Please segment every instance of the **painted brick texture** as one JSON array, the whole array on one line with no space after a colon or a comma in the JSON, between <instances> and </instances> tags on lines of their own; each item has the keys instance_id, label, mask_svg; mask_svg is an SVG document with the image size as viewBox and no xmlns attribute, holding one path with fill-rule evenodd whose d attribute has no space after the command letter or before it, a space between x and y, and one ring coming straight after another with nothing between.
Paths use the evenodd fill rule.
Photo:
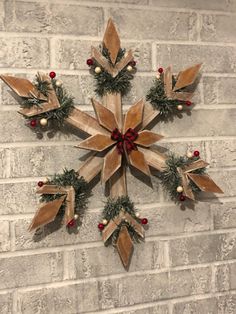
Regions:
<instances>
[{"instance_id":1,"label":"painted brick texture","mask_svg":"<svg viewBox=\"0 0 236 314\"><path fill-rule=\"evenodd\" d=\"M122 46L133 49L138 69L131 92L122 100L126 108L146 94L150 87L158 67L172 65L175 72L198 62L203 62L201 78L194 97L196 105L191 114L168 124L158 123L153 129L166 137L158 144L161 151L169 149L183 155L189 149L199 149L203 158L210 163L209 173L224 190L224 195L200 195L198 203L183 210L171 202L155 177L153 181L153 189L128 173L128 183L129 195L135 202L142 216L147 216L150 222L145 242L136 245L129 273L125 272L113 247L104 248L96 225L104 203L103 188L99 183L95 188L81 226L77 233L68 234L64 228L58 228L55 223L31 235L27 229L37 207L38 197L35 193L36 182L40 179L62 171L64 167L77 169L84 153L73 147L81 140L77 131L67 126L62 132L45 134L43 138L39 138L26 126L23 118L17 113L18 103L4 84L0 83L0 314L77 314L81 313L124 314L236 314L236 125L236 0L197 1L193 0L69 0L0 0L0 74L8 73L32 79L37 70L46 71L55 70L67 89L75 98L76 104L84 110L92 113L90 98L95 96L93 80L88 71L86 60L90 55L90 46L100 44L108 17L113 18L120 33Z\"/></svg>"}]
</instances>

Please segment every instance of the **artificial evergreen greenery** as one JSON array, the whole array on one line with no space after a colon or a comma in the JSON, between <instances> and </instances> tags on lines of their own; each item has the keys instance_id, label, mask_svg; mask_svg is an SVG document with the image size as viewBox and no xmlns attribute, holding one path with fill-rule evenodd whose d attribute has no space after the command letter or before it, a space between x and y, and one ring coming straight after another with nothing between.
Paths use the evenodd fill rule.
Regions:
<instances>
[{"instance_id":1,"label":"artificial evergreen greenery","mask_svg":"<svg viewBox=\"0 0 236 314\"><path fill-rule=\"evenodd\" d=\"M183 101L178 100L168 99L165 93L164 84L164 78L163 74L161 74L159 79L157 78L155 79L154 84L150 89L146 97L147 100L152 104L153 108L160 111L159 116L159 118L163 120L163 121L167 121L171 120L176 116L180 117L183 111L180 112L177 108L178 105L182 105L184 110L185 109L185 102ZM172 80L173 86L175 85L176 81L175 77L173 76L172 75ZM184 89L180 90L184 92Z\"/></svg>"},{"instance_id":2,"label":"artificial evergreen greenery","mask_svg":"<svg viewBox=\"0 0 236 314\"><path fill-rule=\"evenodd\" d=\"M46 184L56 185L61 187L72 186L74 186L73 187L75 191L75 213L76 213L86 208L88 201L89 196L90 198L91 192L91 191L87 182L74 171L76 170L69 170L65 169L63 173L64 174L55 174L54 177ZM62 195L60 194L53 194L55 195L47 194L42 194L40 200L42 202L48 202L56 199L60 197ZM64 211L66 203L66 201L65 201L60 210L60 211Z\"/></svg>"},{"instance_id":3,"label":"artificial evergreen greenery","mask_svg":"<svg viewBox=\"0 0 236 314\"><path fill-rule=\"evenodd\" d=\"M160 172L158 176L160 179L163 186L168 193L173 201L178 201L178 198L180 194L176 191L178 186L182 186L182 183L180 175L177 169L178 167L182 168L185 166L187 166L193 162L198 160L199 158L200 157L195 157L189 158L181 156L177 156L171 153L166 161L166 167L164 171ZM191 189L192 189L193 193L197 193L201 191L194 183L190 180L189 184ZM206 170L206 168L203 168L192 171L191 173L198 174L204 174Z\"/></svg>"},{"instance_id":4,"label":"artificial evergreen greenery","mask_svg":"<svg viewBox=\"0 0 236 314\"><path fill-rule=\"evenodd\" d=\"M105 219L108 221L115 218L116 217L120 214L121 210L123 210L128 213L139 223L140 223L140 219L135 216L136 208L135 210L134 204L129 198L128 196L121 196L116 199L108 199L106 204L103 210L103 219ZM115 245L118 237L121 226L124 225L126 226L132 239L136 242L140 242L142 239L136 232L132 226L128 223L126 221L122 221L120 225L117 228L110 239L104 244L108 245L111 244Z\"/></svg>"},{"instance_id":5,"label":"artificial evergreen greenery","mask_svg":"<svg viewBox=\"0 0 236 314\"><path fill-rule=\"evenodd\" d=\"M114 77L99 65L95 59L92 68L92 72L96 81L96 86L95 91L99 96L103 96L107 93L119 93L123 96L129 92L131 88L131 84L130 80L132 80L134 76L131 72L127 71L127 66L123 69ZM102 55L108 60L111 65L112 65L109 52L104 46L101 50ZM125 53L125 49L120 49L117 56L116 63L120 61L123 57ZM101 72L97 74L94 70L98 66L102 68Z\"/></svg>"},{"instance_id":6,"label":"artificial evergreen greenery","mask_svg":"<svg viewBox=\"0 0 236 314\"><path fill-rule=\"evenodd\" d=\"M57 127L63 125L64 119L66 119L69 115L74 106L73 99L71 96L69 96L67 92L63 86L58 86L56 85L56 81L57 80L53 79L51 80L53 88L54 89L58 100L60 104L60 107L45 113L38 114L35 118L41 120L39 119L45 118L49 121L53 122L54 127L56 123ZM48 96L48 93L50 89L50 85L48 81L43 81L40 76L41 75L36 75L36 79L34 84L38 91L42 93L43 95ZM21 107L25 108L29 108L35 105L40 106L44 101L38 99L32 98L28 98L21 103ZM31 118L26 118L29 119L33 119Z\"/></svg>"}]
</instances>

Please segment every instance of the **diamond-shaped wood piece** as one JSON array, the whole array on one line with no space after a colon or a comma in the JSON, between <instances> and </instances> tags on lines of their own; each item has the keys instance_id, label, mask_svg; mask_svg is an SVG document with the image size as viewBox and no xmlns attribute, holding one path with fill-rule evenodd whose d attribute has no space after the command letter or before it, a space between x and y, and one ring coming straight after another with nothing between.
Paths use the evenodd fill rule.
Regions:
<instances>
[{"instance_id":1,"label":"diamond-shaped wood piece","mask_svg":"<svg viewBox=\"0 0 236 314\"><path fill-rule=\"evenodd\" d=\"M104 46L107 48L110 54L110 58L113 64L115 64L116 60L120 47L120 39L115 26L112 20L110 19L109 18L108 22L104 36L103 41Z\"/></svg>"},{"instance_id":2,"label":"diamond-shaped wood piece","mask_svg":"<svg viewBox=\"0 0 236 314\"><path fill-rule=\"evenodd\" d=\"M133 248L133 243L129 233L127 227L123 225L120 230L117 241L116 245L117 249L118 252L122 262L125 269L128 270L132 256L134 247Z\"/></svg>"}]
</instances>

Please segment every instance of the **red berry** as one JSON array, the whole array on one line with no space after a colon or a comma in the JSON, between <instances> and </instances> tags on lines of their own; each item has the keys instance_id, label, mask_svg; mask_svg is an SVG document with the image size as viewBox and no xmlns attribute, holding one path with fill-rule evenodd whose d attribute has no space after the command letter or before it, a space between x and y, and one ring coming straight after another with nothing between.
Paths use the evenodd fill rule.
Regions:
<instances>
[{"instance_id":1,"label":"red berry","mask_svg":"<svg viewBox=\"0 0 236 314\"><path fill-rule=\"evenodd\" d=\"M141 221L142 224L145 225L148 223L148 219L147 218L143 218Z\"/></svg>"},{"instance_id":2,"label":"red berry","mask_svg":"<svg viewBox=\"0 0 236 314\"><path fill-rule=\"evenodd\" d=\"M94 63L93 59L87 59L86 63L87 63L88 66L92 66Z\"/></svg>"},{"instance_id":3,"label":"red berry","mask_svg":"<svg viewBox=\"0 0 236 314\"><path fill-rule=\"evenodd\" d=\"M133 61L129 62L129 66L130 65L133 67L137 66L136 65L136 61L132 60Z\"/></svg>"},{"instance_id":4,"label":"red berry","mask_svg":"<svg viewBox=\"0 0 236 314\"><path fill-rule=\"evenodd\" d=\"M192 102L188 100L185 102L186 106L191 106L192 104Z\"/></svg>"},{"instance_id":5,"label":"red berry","mask_svg":"<svg viewBox=\"0 0 236 314\"><path fill-rule=\"evenodd\" d=\"M158 70L158 71L161 75L164 71L164 69L160 67Z\"/></svg>"},{"instance_id":6,"label":"red berry","mask_svg":"<svg viewBox=\"0 0 236 314\"><path fill-rule=\"evenodd\" d=\"M39 181L38 184L39 187L42 187L44 185L43 181Z\"/></svg>"},{"instance_id":7,"label":"red berry","mask_svg":"<svg viewBox=\"0 0 236 314\"><path fill-rule=\"evenodd\" d=\"M186 198L182 193L179 197L179 200L182 202L186 200Z\"/></svg>"},{"instance_id":8,"label":"red berry","mask_svg":"<svg viewBox=\"0 0 236 314\"><path fill-rule=\"evenodd\" d=\"M100 223L98 224L98 228L101 232L104 228L104 224Z\"/></svg>"},{"instance_id":9,"label":"red berry","mask_svg":"<svg viewBox=\"0 0 236 314\"><path fill-rule=\"evenodd\" d=\"M52 70L49 74L50 78L52 79L56 77L56 73L53 71Z\"/></svg>"},{"instance_id":10,"label":"red berry","mask_svg":"<svg viewBox=\"0 0 236 314\"><path fill-rule=\"evenodd\" d=\"M37 123L37 120L33 119L35 120L31 120L30 123L31 128L32 127L36 127Z\"/></svg>"},{"instance_id":11,"label":"red berry","mask_svg":"<svg viewBox=\"0 0 236 314\"><path fill-rule=\"evenodd\" d=\"M199 151L195 150L197 151L194 151L194 156L197 157L200 155Z\"/></svg>"},{"instance_id":12,"label":"red berry","mask_svg":"<svg viewBox=\"0 0 236 314\"><path fill-rule=\"evenodd\" d=\"M75 219L72 219L72 220L68 222L67 226L70 227L74 227L76 223Z\"/></svg>"}]
</instances>

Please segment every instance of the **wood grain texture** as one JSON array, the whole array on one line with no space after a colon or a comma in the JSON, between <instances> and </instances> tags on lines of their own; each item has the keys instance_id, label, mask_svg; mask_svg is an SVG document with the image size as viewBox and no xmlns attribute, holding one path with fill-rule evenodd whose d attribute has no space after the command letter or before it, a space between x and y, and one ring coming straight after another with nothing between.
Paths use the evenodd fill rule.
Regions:
<instances>
[{"instance_id":1,"label":"wood grain texture","mask_svg":"<svg viewBox=\"0 0 236 314\"><path fill-rule=\"evenodd\" d=\"M117 224L112 220L107 224L102 232L102 239L105 244L110 238L114 232L117 228Z\"/></svg>"},{"instance_id":2,"label":"wood grain texture","mask_svg":"<svg viewBox=\"0 0 236 314\"><path fill-rule=\"evenodd\" d=\"M109 132L99 125L98 121L94 118L86 113L82 111L77 108L74 108L69 116L65 121L76 128L81 130L88 134L92 135L101 134L109 134Z\"/></svg>"},{"instance_id":3,"label":"wood grain texture","mask_svg":"<svg viewBox=\"0 0 236 314\"><path fill-rule=\"evenodd\" d=\"M133 55L132 50L129 50L129 51L125 53L124 57L115 65L116 70L119 72L130 62L133 60Z\"/></svg>"},{"instance_id":4,"label":"wood grain texture","mask_svg":"<svg viewBox=\"0 0 236 314\"><path fill-rule=\"evenodd\" d=\"M34 217L31 224L30 223L29 230L31 231L38 228L43 226L53 221L57 215L60 209L60 208L64 201L66 197L66 195L64 195L59 198L52 201L44 204L39 208Z\"/></svg>"},{"instance_id":5,"label":"wood grain texture","mask_svg":"<svg viewBox=\"0 0 236 314\"><path fill-rule=\"evenodd\" d=\"M113 19L109 19L107 25L104 35L103 40L103 44L108 50L110 54L110 58L113 64L115 64L116 60L120 47L120 39L115 26L112 20Z\"/></svg>"},{"instance_id":6,"label":"wood grain texture","mask_svg":"<svg viewBox=\"0 0 236 314\"><path fill-rule=\"evenodd\" d=\"M122 226L119 233L116 245L117 249L118 252L122 262L125 269L128 270L132 256L134 247L133 248L133 243L126 226Z\"/></svg>"},{"instance_id":7,"label":"wood grain texture","mask_svg":"<svg viewBox=\"0 0 236 314\"><path fill-rule=\"evenodd\" d=\"M102 178L101 176L102 183L105 183L121 166L122 159L122 155L118 153L116 146L115 146L105 155L104 160L104 162L102 172Z\"/></svg>"},{"instance_id":8,"label":"wood grain texture","mask_svg":"<svg viewBox=\"0 0 236 314\"><path fill-rule=\"evenodd\" d=\"M179 72L177 79L177 81L173 89L173 91L176 91L182 88L190 85L193 84L196 79L202 64L197 64L193 66L186 69L186 70Z\"/></svg>"},{"instance_id":9,"label":"wood grain texture","mask_svg":"<svg viewBox=\"0 0 236 314\"><path fill-rule=\"evenodd\" d=\"M129 108L125 116L124 122L123 133L124 133L130 128L134 129L138 127L142 124L143 113L144 103L143 99L140 100Z\"/></svg>"},{"instance_id":10,"label":"wood grain texture","mask_svg":"<svg viewBox=\"0 0 236 314\"><path fill-rule=\"evenodd\" d=\"M150 103L146 102L145 102L143 110L143 118L142 122L141 129L143 129L149 125L159 114L159 110L154 109L152 105Z\"/></svg>"},{"instance_id":11,"label":"wood grain texture","mask_svg":"<svg viewBox=\"0 0 236 314\"><path fill-rule=\"evenodd\" d=\"M91 54L92 58L94 58L106 71L114 77L118 74L118 72L116 68L112 66L111 65L108 61L101 53L98 49L92 46L91 49Z\"/></svg>"},{"instance_id":12,"label":"wood grain texture","mask_svg":"<svg viewBox=\"0 0 236 314\"><path fill-rule=\"evenodd\" d=\"M67 188L66 206L65 210L64 219L63 218L65 226L66 225L73 219L74 219L75 207L75 191L73 187L71 186Z\"/></svg>"},{"instance_id":13,"label":"wood grain texture","mask_svg":"<svg viewBox=\"0 0 236 314\"><path fill-rule=\"evenodd\" d=\"M145 147L149 147L155 143L163 138L164 137L160 135L147 130L145 130L138 133L138 137L135 141L134 143Z\"/></svg>"},{"instance_id":14,"label":"wood grain texture","mask_svg":"<svg viewBox=\"0 0 236 314\"><path fill-rule=\"evenodd\" d=\"M101 134L96 134L81 142L79 144L77 147L89 150L100 152L111 146L116 143L110 138L111 137Z\"/></svg>"},{"instance_id":15,"label":"wood grain texture","mask_svg":"<svg viewBox=\"0 0 236 314\"><path fill-rule=\"evenodd\" d=\"M166 68L164 72L164 85L165 93L167 97L167 98L171 99L172 97L172 71L170 66Z\"/></svg>"},{"instance_id":16,"label":"wood grain texture","mask_svg":"<svg viewBox=\"0 0 236 314\"><path fill-rule=\"evenodd\" d=\"M128 155L129 163L134 167L140 171L148 176L150 176L150 172L149 167L145 159L144 155L141 151L137 150L132 150Z\"/></svg>"},{"instance_id":17,"label":"wood grain texture","mask_svg":"<svg viewBox=\"0 0 236 314\"><path fill-rule=\"evenodd\" d=\"M187 175L201 190L202 191L206 192L219 193L224 193L215 183L208 175L201 175L189 173L187 173Z\"/></svg>"},{"instance_id":18,"label":"wood grain texture","mask_svg":"<svg viewBox=\"0 0 236 314\"><path fill-rule=\"evenodd\" d=\"M201 159L198 160L193 162L187 166L183 167L183 170L185 173L193 171L199 169L207 167L209 164Z\"/></svg>"},{"instance_id":19,"label":"wood grain texture","mask_svg":"<svg viewBox=\"0 0 236 314\"><path fill-rule=\"evenodd\" d=\"M113 112L104 106L94 99L92 99L92 102L97 119L100 125L104 127L108 130L112 132L115 128L118 128L118 124L115 116Z\"/></svg>"},{"instance_id":20,"label":"wood grain texture","mask_svg":"<svg viewBox=\"0 0 236 314\"><path fill-rule=\"evenodd\" d=\"M184 195L185 195L190 199L195 200L195 198L192 190L190 186L189 185L189 179L186 174L185 174L181 168L177 168L177 170L179 173L181 178L183 189Z\"/></svg>"},{"instance_id":21,"label":"wood grain texture","mask_svg":"<svg viewBox=\"0 0 236 314\"><path fill-rule=\"evenodd\" d=\"M150 150L152 149L147 149L139 147L139 151L141 151L144 155L146 161L148 165L159 171L163 171L166 167L166 159L167 159L166 155L163 154L155 150L156 151Z\"/></svg>"},{"instance_id":22,"label":"wood grain texture","mask_svg":"<svg viewBox=\"0 0 236 314\"><path fill-rule=\"evenodd\" d=\"M41 188L40 186L36 191L36 193L41 194L66 194L67 192L68 187L63 187L55 185L48 184L44 184Z\"/></svg>"},{"instance_id":23,"label":"wood grain texture","mask_svg":"<svg viewBox=\"0 0 236 314\"><path fill-rule=\"evenodd\" d=\"M141 224L136 221L130 214L126 212L123 216L125 219L129 224L137 233L140 237L144 238L144 229Z\"/></svg>"},{"instance_id":24,"label":"wood grain texture","mask_svg":"<svg viewBox=\"0 0 236 314\"><path fill-rule=\"evenodd\" d=\"M101 171L103 166L103 162L104 162L103 158L95 154L91 156L84 162L83 162L78 171L79 175L83 177L87 182L89 182L98 175Z\"/></svg>"},{"instance_id":25,"label":"wood grain texture","mask_svg":"<svg viewBox=\"0 0 236 314\"><path fill-rule=\"evenodd\" d=\"M106 93L103 97L103 103L105 107L112 111L115 117L118 124L118 129L121 130L122 130L123 120L122 111L121 94L119 93Z\"/></svg>"}]
</instances>

